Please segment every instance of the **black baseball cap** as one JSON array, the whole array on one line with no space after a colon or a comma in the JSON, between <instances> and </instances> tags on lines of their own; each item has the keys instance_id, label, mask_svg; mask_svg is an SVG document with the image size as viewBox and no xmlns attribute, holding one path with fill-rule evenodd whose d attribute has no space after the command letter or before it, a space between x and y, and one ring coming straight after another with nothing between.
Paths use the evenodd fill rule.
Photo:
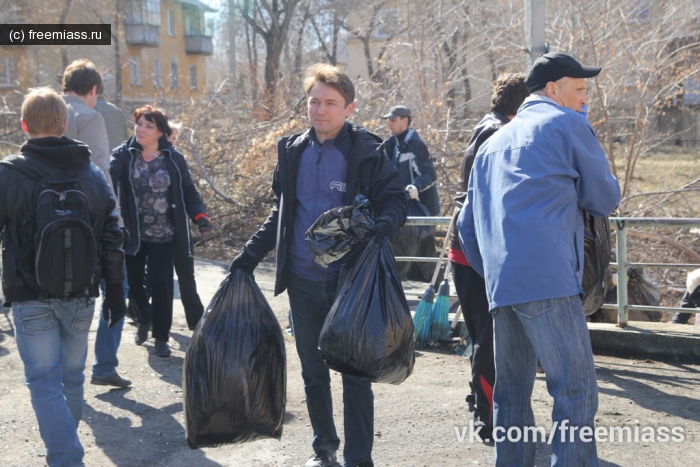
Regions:
<instances>
[{"instance_id":1,"label":"black baseball cap","mask_svg":"<svg viewBox=\"0 0 700 467\"><path fill-rule=\"evenodd\" d=\"M407 107L403 106L395 106L390 108L390 113L381 117L384 119L390 119L396 117L406 117L411 118L411 109Z\"/></svg>"},{"instance_id":2,"label":"black baseball cap","mask_svg":"<svg viewBox=\"0 0 700 467\"><path fill-rule=\"evenodd\" d=\"M583 66L572 57L566 54L557 52L544 54L537 58L529 72L526 81L526 85L531 93L544 88L548 82L554 82L564 77L579 78L591 78L596 76L601 72L601 67L595 67Z\"/></svg>"}]
</instances>

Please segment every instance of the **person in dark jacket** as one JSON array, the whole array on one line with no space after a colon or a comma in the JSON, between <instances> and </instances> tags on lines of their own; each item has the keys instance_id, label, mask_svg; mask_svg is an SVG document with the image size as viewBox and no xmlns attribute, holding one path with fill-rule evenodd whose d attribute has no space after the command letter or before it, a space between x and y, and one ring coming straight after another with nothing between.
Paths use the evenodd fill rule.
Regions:
<instances>
[{"instance_id":1,"label":"person in dark jacket","mask_svg":"<svg viewBox=\"0 0 700 467\"><path fill-rule=\"evenodd\" d=\"M176 248L174 252L174 265L178 280L180 295L189 329L194 330L204 312L204 308L197 290L195 278L194 257L192 253L192 248L188 249L182 249ZM183 125L180 123L169 122L172 132L168 140L175 149ZM212 229L201 232L206 235L212 233Z\"/></svg>"},{"instance_id":2,"label":"person in dark jacket","mask_svg":"<svg viewBox=\"0 0 700 467\"><path fill-rule=\"evenodd\" d=\"M470 392L466 399L470 410L473 414L474 426L480 428L481 439L491 440L493 428L493 408L492 399L495 374L493 347L493 321L489 309L484 280L479 274L470 267L459 242L458 232L454 225L466 197L470 172L476 154L483 143L504 125L514 118L518 108L530 93L525 82L525 74L509 74L500 75L495 84L491 99L491 111L483 117L474 129L462 162L459 180L459 191L455 199L457 206L452 222L449 257L452 262L454 283L468 334L472 342Z\"/></svg>"},{"instance_id":3,"label":"person in dark jacket","mask_svg":"<svg viewBox=\"0 0 700 467\"><path fill-rule=\"evenodd\" d=\"M112 327L123 318L126 311L122 282L124 275L124 253L121 248L123 236L118 224L115 197L101 170L90 162L90 151L84 143L61 136L66 129L67 109L63 99L51 88L37 88L28 93L22 106L21 125L30 138L20 149L21 156L10 156L0 164L0 227L3 267L2 286L6 302L11 302L18 351L24 365L25 377L38 423L40 433L46 447L46 463L51 466L82 466L84 451L78 437L77 427L82 417L85 365L89 332L94 312L94 298L98 296L100 279L106 282L106 291L103 310ZM85 292L54 297L41 288L36 277L34 233L30 227L36 221L33 195L39 179L28 174L40 175L66 171L76 180L89 205L97 249L98 267ZM74 241L71 248L92 248ZM24 172L32 166L36 171Z\"/></svg>"},{"instance_id":4,"label":"person in dark jacket","mask_svg":"<svg viewBox=\"0 0 700 467\"><path fill-rule=\"evenodd\" d=\"M129 233L125 247L127 272L129 288L129 300L135 302L141 314L135 341L139 346L148 339L148 333L152 324L152 334L155 340L155 355L167 358L170 354L168 342L172 321L173 283L173 249L178 248L192 252L188 217L195 221L201 231L212 229L184 158L166 139L171 133L166 114L163 110L147 105L134 111L134 136L115 150L111 156L110 172L117 197L119 201L124 226Z\"/></svg>"},{"instance_id":5,"label":"person in dark jacket","mask_svg":"<svg viewBox=\"0 0 700 467\"><path fill-rule=\"evenodd\" d=\"M317 348L322 325L333 303L339 280L341 264L331 264L326 270L315 263L310 249L303 238L307 228L324 212L334 207L352 204L356 194L363 194L371 201L375 214L376 236L380 241L405 223L407 204L405 191L397 170L378 150L380 139L359 126L345 121L354 111L354 86L348 75L332 65L318 64L310 68L304 83L308 99L308 112L311 128L303 133L281 138L278 143L278 161L273 176L274 205L267 219L232 262L231 271L241 268L252 274L256 266L272 249L276 248L276 274L275 295L288 290L296 345L301 362L308 411L313 431L312 445L314 452L305 467L322 467L336 464L336 455L340 442L335 428L330 387L330 373ZM348 466L373 466L371 455L374 432L373 392L369 381L342 374L345 430L344 463Z\"/></svg>"},{"instance_id":6,"label":"person in dark jacket","mask_svg":"<svg viewBox=\"0 0 700 467\"><path fill-rule=\"evenodd\" d=\"M428 148L415 129L411 128L411 109L404 106L396 106L391 108L389 113L383 116L387 121L392 136L384 142L381 148L381 152L392 161L399 171L403 183L411 199L418 199L427 209L431 216L438 216L440 212L439 198L437 189L435 168Z\"/></svg>"}]
</instances>

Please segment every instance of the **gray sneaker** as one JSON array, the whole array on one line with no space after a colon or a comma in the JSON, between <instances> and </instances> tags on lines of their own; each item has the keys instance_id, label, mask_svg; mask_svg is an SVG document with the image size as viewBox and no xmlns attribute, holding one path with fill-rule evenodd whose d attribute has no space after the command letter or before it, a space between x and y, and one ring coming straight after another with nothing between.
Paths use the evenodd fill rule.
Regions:
<instances>
[{"instance_id":1,"label":"gray sneaker","mask_svg":"<svg viewBox=\"0 0 700 467\"><path fill-rule=\"evenodd\" d=\"M334 467L338 465L336 455L336 451L322 450L315 452L313 456L308 459L305 464L305 467Z\"/></svg>"}]
</instances>

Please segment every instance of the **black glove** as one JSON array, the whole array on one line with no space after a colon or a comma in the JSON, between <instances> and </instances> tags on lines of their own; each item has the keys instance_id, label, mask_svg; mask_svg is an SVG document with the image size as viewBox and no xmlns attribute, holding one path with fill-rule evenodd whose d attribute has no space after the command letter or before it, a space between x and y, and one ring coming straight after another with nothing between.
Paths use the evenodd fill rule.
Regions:
<instances>
[{"instance_id":1,"label":"black glove","mask_svg":"<svg viewBox=\"0 0 700 467\"><path fill-rule=\"evenodd\" d=\"M378 221L375 225L375 232L376 242L380 243L391 233L391 229L390 224L386 221Z\"/></svg>"},{"instance_id":2,"label":"black glove","mask_svg":"<svg viewBox=\"0 0 700 467\"><path fill-rule=\"evenodd\" d=\"M127 308L124 293L123 285L120 283L111 283L106 285L105 295L103 299L102 310L103 318L109 321L109 328L111 328L125 317Z\"/></svg>"},{"instance_id":3,"label":"black glove","mask_svg":"<svg viewBox=\"0 0 700 467\"><path fill-rule=\"evenodd\" d=\"M230 266L230 272L233 272L237 269L242 269L248 273L252 275L254 271L258 264L258 261L251 256L247 254L242 250L233 260Z\"/></svg>"},{"instance_id":4,"label":"black glove","mask_svg":"<svg viewBox=\"0 0 700 467\"><path fill-rule=\"evenodd\" d=\"M196 221L195 221L198 227L201 234L206 234L211 232L215 229L210 219L204 214L200 214Z\"/></svg>"}]
</instances>

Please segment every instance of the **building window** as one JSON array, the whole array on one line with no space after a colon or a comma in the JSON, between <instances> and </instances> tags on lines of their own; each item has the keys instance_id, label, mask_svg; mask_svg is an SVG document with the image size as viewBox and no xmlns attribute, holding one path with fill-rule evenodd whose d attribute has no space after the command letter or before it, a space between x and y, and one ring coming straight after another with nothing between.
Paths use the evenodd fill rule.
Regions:
<instances>
[{"instance_id":1,"label":"building window","mask_svg":"<svg viewBox=\"0 0 700 467\"><path fill-rule=\"evenodd\" d=\"M171 62L170 67L170 72L171 88L177 88L179 87L178 78L178 66L177 61L173 59Z\"/></svg>"},{"instance_id":2,"label":"building window","mask_svg":"<svg viewBox=\"0 0 700 467\"><path fill-rule=\"evenodd\" d=\"M204 17L201 11L191 8L183 8L183 16L185 35L188 36L207 35L206 28L204 22Z\"/></svg>"},{"instance_id":3,"label":"building window","mask_svg":"<svg viewBox=\"0 0 700 467\"><path fill-rule=\"evenodd\" d=\"M140 76L140 67L139 58L135 57L129 58L130 66L130 81L132 85L141 85Z\"/></svg>"},{"instance_id":4,"label":"building window","mask_svg":"<svg viewBox=\"0 0 700 467\"><path fill-rule=\"evenodd\" d=\"M190 66L189 70L190 78L190 89L196 89L197 87L197 70L196 66L192 65L194 66Z\"/></svg>"},{"instance_id":5,"label":"building window","mask_svg":"<svg viewBox=\"0 0 700 467\"><path fill-rule=\"evenodd\" d=\"M161 24L160 9L160 0L130 0L126 8L126 25L133 25L142 24L149 25L155 25L159 26Z\"/></svg>"},{"instance_id":6,"label":"building window","mask_svg":"<svg viewBox=\"0 0 700 467\"><path fill-rule=\"evenodd\" d=\"M192 28L193 22L192 18L188 13L184 18L185 22L184 20L185 35L189 36L193 35L193 26Z\"/></svg>"},{"instance_id":7,"label":"building window","mask_svg":"<svg viewBox=\"0 0 700 467\"><path fill-rule=\"evenodd\" d=\"M157 88L161 88L162 86L162 66L161 61L160 59L156 59L154 63L154 73L153 75L154 83Z\"/></svg>"},{"instance_id":8,"label":"building window","mask_svg":"<svg viewBox=\"0 0 700 467\"><path fill-rule=\"evenodd\" d=\"M168 35L172 37L176 36L175 35L175 18L174 11L172 10L168 10Z\"/></svg>"},{"instance_id":9,"label":"building window","mask_svg":"<svg viewBox=\"0 0 700 467\"><path fill-rule=\"evenodd\" d=\"M13 70L14 66L14 61L10 56L5 58L0 58L0 88L15 87L16 83L15 83Z\"/></svg>"},{"instance_id":10,"label":"building window","mask_svg":"<svg viewBox=\"0 0 700 467\"><path fill-rule=\"evenodd\" d=\"M160 0L143 0L145 3L145 7L146 13L144 23L149 24L160 25L161 21Z\"/></svg>"}]
</instances>

